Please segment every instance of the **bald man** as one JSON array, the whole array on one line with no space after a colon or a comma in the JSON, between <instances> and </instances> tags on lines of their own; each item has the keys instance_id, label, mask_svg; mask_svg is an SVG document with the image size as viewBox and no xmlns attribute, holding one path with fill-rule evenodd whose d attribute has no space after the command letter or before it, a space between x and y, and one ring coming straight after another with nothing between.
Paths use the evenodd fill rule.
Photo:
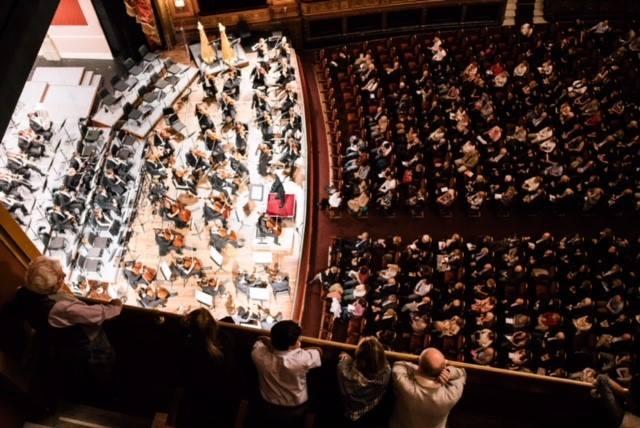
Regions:
<instances>
[{"instance_id":1,"label":"bald man","mask_svg":"<svg viewBox=\"0 0 640 428\"><path fill-rule=\"evenodd\" d=\"M445 428L449 412L462 396L466 377L465 370L453 367L447 367L444 355L438 350L434 348L426 348L419 357L419 365L412 364L407 362L396 362L393 367L392 381L395 395L395 401L393 413L390 422L390 428Z\"/></svg>"}]
</instances>

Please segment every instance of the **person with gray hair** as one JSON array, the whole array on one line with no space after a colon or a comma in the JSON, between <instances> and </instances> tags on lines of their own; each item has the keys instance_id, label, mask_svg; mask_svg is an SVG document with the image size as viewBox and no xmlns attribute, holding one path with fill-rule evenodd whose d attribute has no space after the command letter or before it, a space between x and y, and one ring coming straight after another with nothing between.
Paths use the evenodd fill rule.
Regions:
<instances>
[{"instance_id":1,"label":"person with gray hair","mask_svg":"<svg viewBox=\"0 0 640 428\"><path fill-rule=\"evenodd\" d=\"M107 337L102 328L103 322L119 315L122 309L122 301L114 300L107 304L89 304L75 297L65 284L65 274L58 260L41 256L34 259L27 268L24 285L17 290L13 303L16 313L27 322L42 338L50 358L55 362L50 362L50 367L64 375L64 382L74 386L87 385L87 381L94 381L100 385L106 385L112 382L112 369L115 362L115 355Z\"/></svg>"},{"instance_id":2,"label":"person with gray hair","mask_svg":"<svg viewBox=\"0 0 640 428\"><path fill-rule=\"evenodd\" d=\"M465 369L447 366L445 357L440 351L434 348L427 348L420 354L418 365L402 361L396 362L392 370L392 381L395 398L395 402L389 428L445 428L450 411L462 396L466 377Z\"/></svg>"}]
</instances>

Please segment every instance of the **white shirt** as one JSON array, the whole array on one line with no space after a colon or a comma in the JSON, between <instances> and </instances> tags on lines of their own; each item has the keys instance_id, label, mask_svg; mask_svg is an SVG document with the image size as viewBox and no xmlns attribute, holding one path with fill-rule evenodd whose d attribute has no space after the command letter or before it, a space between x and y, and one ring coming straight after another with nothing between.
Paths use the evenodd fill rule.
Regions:
<instances>
[{"instance_id":1,"label":"white shirt","mask_svg":"<svg viewBox=\"0 0 640 428\"><path fill-rule=\"evenodd\" d=\"M395 362L392 371L392 382L396 398L393 413L388 427L393 428L445 428L449 412L462 396L466 375L463 369L448 367L451 376L448 384L443 385L438 382L418 375L418 366L407 362Z\"/></svg>"},{"instance_id":2,"label":"white shirt","mask_svg":"<svg viewBox=\"0 0 640 428\"><path fill-rule=\"evenodd\" d=\"M308 400L308 396L306 375L309 370L321 366L320 352L316 349L298 349L286 351L280 351L273 349L259 340L255 344L252 351L252 358L258 372L260 391L263 399L269 403L276 405L293 407L303 404Z\"/></svg>"}]
</instances>

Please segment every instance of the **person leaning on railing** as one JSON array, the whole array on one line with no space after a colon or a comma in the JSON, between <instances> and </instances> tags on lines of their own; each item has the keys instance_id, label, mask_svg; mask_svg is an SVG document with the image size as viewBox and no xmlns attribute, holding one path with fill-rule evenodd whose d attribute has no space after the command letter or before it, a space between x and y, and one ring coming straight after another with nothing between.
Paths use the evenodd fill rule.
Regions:
<instances>
[{"instance_id":1,"label":"person leaning on railing","mask_svg":"<svg viewBox=\"0 0 640 428\"><path fill-rule=\"evenodd\" d=\"M420 355L418 365L401 361L395 363L393 367L392 380L395 402L389 428L446 428L449 413L462 396L467 374L464 369L448 366L443 354L435 348L427 348Z\"/></svg>"},{"instance_id":2,"label":"person leaning on railing","mask_svg":"<svg viewBox=\"0 0 640 428\"><path fill-rule=\"evenodd\" d=\"M107 304L88 304L78 299L72 294L64 283L65 275L59 261L41 255L33 260L27 270L24 286L18 289L13 302L16 312L39 333L50 351L48 366L63 375L68 385L92 387L95 391L95 383L101 386L100 391L104 393L110 392L104 387L112 385L113 368L115 361L115 354L102 327L103 322L119 315L122 309L122 301L114 300ZM73 388L75 392L81 393L85 390Z\"/></svg>"},{"instance_id":3,"label":"person leaning on railing","mask_svg":"<svg viewBox=\"0 0 640 428\"><path fill-rule=\"evenodd\" d=\"M345 426L367 428L384 426L388 418L385 412L388 395L387 389L391 374L391 368L385 355L383 345L373 336L361 339L355 352L355 359L343 351L339 356L339 361L337 367L337 377L343 403L346 422Z\"/></svg>"},{"instance_id":4,"label":"person leaning on railing","mask_svg":"<svg viewBox=\"0 0 640 428\"><path fill-rule=\"evenodd\" d=\"M285 320L277 323L271 328L271 338L262 336L255 342L251 355L258 373L259 387L262 400L260 416L260 425L265 427L276 426L280 428L301 426L305 416L309 397L308 392L306 375L312 369L320 367L322 352L320 348L310 348L302 349L300 340L301 330L300 326L293 321Z\"/></svg>"}]
</instances>

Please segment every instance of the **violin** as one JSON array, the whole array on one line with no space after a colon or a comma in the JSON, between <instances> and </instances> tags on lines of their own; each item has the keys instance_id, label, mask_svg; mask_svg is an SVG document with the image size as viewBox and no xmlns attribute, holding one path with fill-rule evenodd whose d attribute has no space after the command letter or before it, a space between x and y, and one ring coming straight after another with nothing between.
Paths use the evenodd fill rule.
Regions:
<instances>
[{"instance_id":1,"label":"violin","mask_svg":"<svg viewBox=\"0 0 640 428\"><path fill-rule=\"evenodd\" d=\"M222 228L220 228L218 232L218 234L222 237L230 240L237 241L238 239L237 232L235 231L230 231L226 229Z\"/></svg>"}]
</instances>

